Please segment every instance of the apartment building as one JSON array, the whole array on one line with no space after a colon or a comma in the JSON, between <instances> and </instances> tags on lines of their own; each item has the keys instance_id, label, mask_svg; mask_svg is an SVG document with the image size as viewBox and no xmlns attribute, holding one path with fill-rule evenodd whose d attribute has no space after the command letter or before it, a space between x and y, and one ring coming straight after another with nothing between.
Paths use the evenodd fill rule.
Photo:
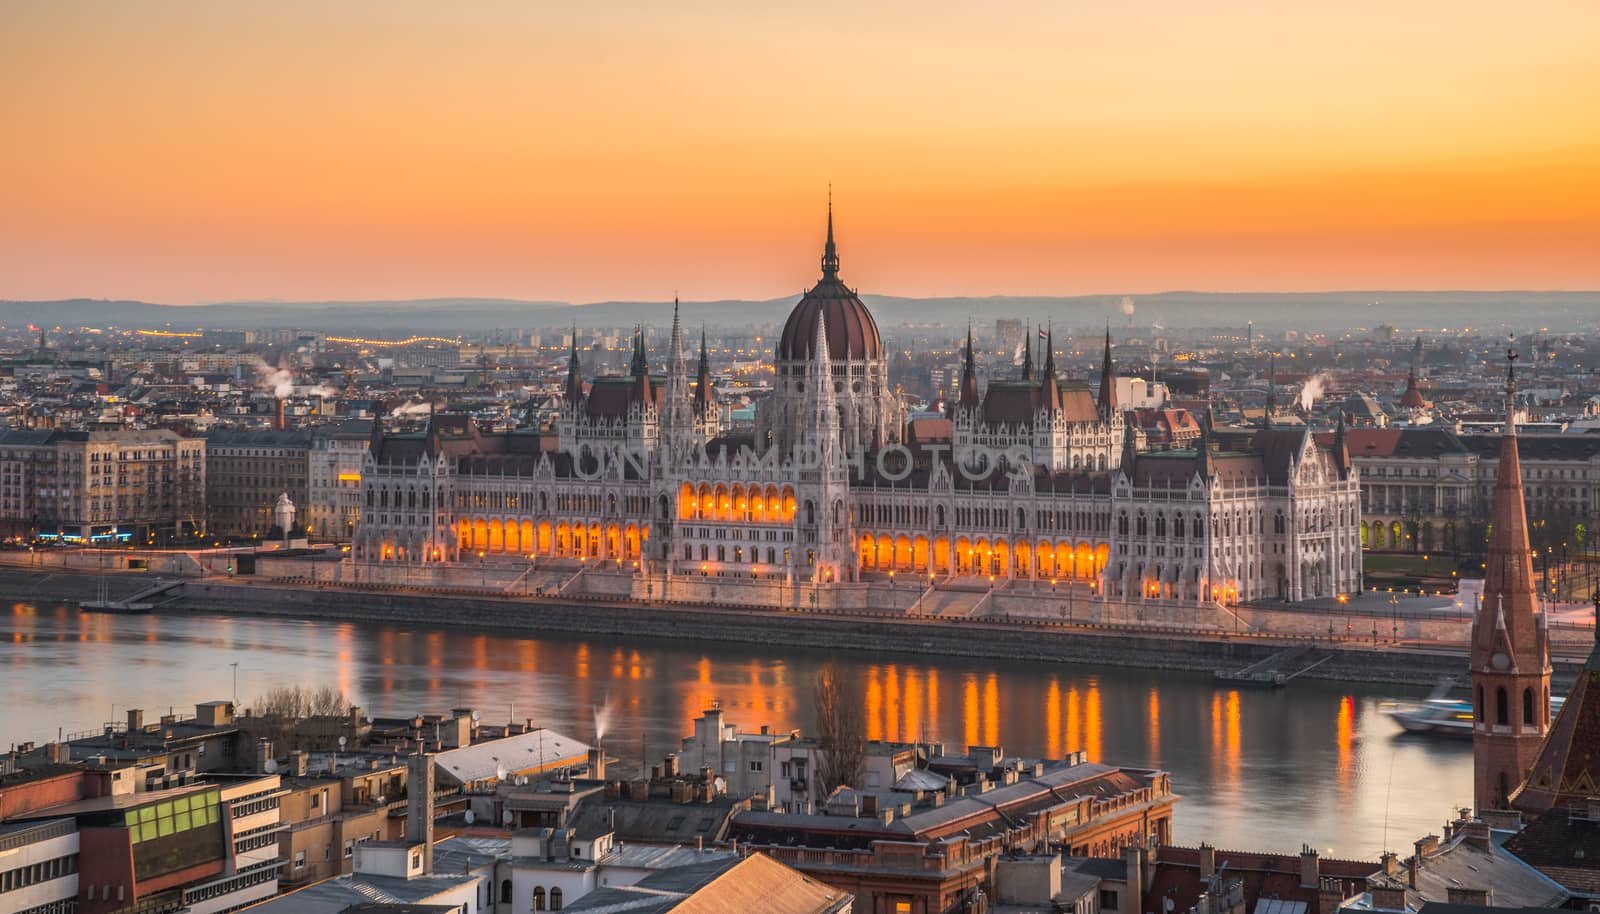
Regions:
<instances>
[{"instance_id":1,"label":"apartment building","mask_svg":"<svg viewBox=\"0 0 1600 914\"><path fill-rule=\"evenodd\" d=\"M189 537L201 529L205 515L205 443L168 430L48 431L13 430L0 432L0 526L9 536L72 543L145 544Z\"/></svg>"}]
</instances>

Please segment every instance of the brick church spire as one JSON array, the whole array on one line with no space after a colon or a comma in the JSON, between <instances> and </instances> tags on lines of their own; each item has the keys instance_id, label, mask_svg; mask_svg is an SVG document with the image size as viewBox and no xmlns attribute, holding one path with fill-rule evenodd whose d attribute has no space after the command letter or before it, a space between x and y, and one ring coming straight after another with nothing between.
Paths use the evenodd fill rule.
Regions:
<instances>
[{"instance_id":1,"label":"brick church spire","mask_svg":"<svg viewBox=\"0 0 1600 914\"><path fill-rule=\"evenodd\" d=\"M1474 704L1475 805L1479 809L1510 809L1509 800L1532 768L1550 724L1549 697L1551 671L1546 621L1537 602L1516 432L1512 414L1515 405L1514 350L1508 350L1507 421L1502 437L1493 501L1492 530L1488 548L1484 594L1473 623L1471 662Z\"/></svg>"}]
</instances>

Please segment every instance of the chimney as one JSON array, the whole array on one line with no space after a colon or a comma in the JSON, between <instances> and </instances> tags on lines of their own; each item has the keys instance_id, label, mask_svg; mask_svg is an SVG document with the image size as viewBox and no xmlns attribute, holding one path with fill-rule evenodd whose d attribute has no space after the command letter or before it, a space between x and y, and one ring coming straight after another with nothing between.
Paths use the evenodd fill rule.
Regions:
<instances>
[{"instance_id":1,"label":"chimney","mask_svg":"<svg viewBox=\"0 0 1600 914\"><path fill-rule=\"evenodd\" d=\"M677 753L670 753L664 757L664 773L667 778L675 778L679 776L679 759Z\"/></svg>"},{"instance_id":2,"label":"chimney","mask_svg":"<svg viewBox=\"0 0 1600 914\"><path fill-rule=\"evenodd\" d=\"M307 774L307 764L308 760L307 755L304 751L297 750L290 753L290 767L292 775L296 777L305 777Z\"/></svg>"},{"instance_id":3,"label":"chimney","mask_svg":"<svg viewBox=\"0 0 1600 914\"><path fill-rule=\"evenodd\" d=\"M589 748L587 755L588 761L588 775L590 779L603 781L605 778L606 766L604 752L600 747Z\"/></svg>"},{"instance_id":4,"label":"chimney","mask_svg":"<svg viewBox=\"0 0 1600 914\"><path fill-rule=\"evenodd\" d=\"M1398 873L1398 856L1392 852L1384 852L1380 857L1382 873L1387 876L1396 876Z\"/></svg>"},{"instance_id":5,"label":"chimney","mask_svg":"<svg viewBox=\"0 0 1600 914\"><path fill-rule=\"evenodd\" d=\"M285 411L285 400L282 398L275 398L275 410L272 428L276 431L284 431L286 426Z\"/></svg>"},{"instance_id":6,"label":"chimney","mask_svg":"<svg viewBox=\"0 0 1600 914\"><path fill-rule=\"evenodd\" d=\"M272 741L265 737L261 737L256 740L254 765L255 771L259 773L266 773L269 762L274 759Z\"/></svg>"},{"instance_id":7,"label":"chimney","mask_svg":"<svg viewBox=\"0 0 1600 914\"><path fill-rule=\"evenodd\" d=\"M349 724L351 741L354 742L359 733L362 721L361 706L351 705L349 713Z\"/></svg>"},{"instance_id":8,"label":"chimney","mask_svg":"<svg viewBox=\"0 0 1600 914\"><path fill-rule=\"evenodd\" d=\"M408 758L408 805L406 825L407 843L421 844L423 859L422 873L429 876L433 871L434 805L434 764L431 755L419 753Z\"/></svg>"},{"instance_id":9,"label":"chimney","mask_svg":"<svg viewBox=\"0 0 1600 914\"><path fill-rule=\"evenodd\" d=\"M1331 877L1324 877L1321 881L1318 894L1318 906L1317 910L1329 914L1338 910L1345 897L1344 886L1338 879Z\"/></svg>"},{"instance_id":10,"label":"chimney","mask_svg":"<svg viewBox=\"0 0 1600 914\"><path fill-rule=\"evenodd\" d=\"M1451 886L1447 890L1447 900L1450 905L1469 905L1483 907L1489 907L1493 905L1493 898L1492 889L1485 889Z\"/></svg>"},{"instance_id":11,"label":"chimney","mask_svg":"<svg viewBox=\"0 0 1600 914\"><path fill-rule=\"evenodd\" d=\"M1200 872L1201 879L1209 879L1216 874L1215 855L1215 848L1206 843L1202 843L1199 848Z\"/></svg>"},{"instance_id":12,"label":"chimney","mask_svg":"<svg viewBox=\"0 0 1600 914\"><path fill-rule=\"evenodd\" d=\"M1418 872L1421 866L1421 856L1418 854L1413 856L1408 862L1407 882L1408 888L1414 891L1418 888Z\"/></svg>"},{"instance_id":13,"label":"chimney","mask_svg":"<svg viewBox=\"0 0 1600 914\"><path fill-rule=\"evenodd\" d=\"M130 734L136 733L142 730L144 725L143 720L143 709L131 708L127 710L127 729Z\"/></svg>"},{"instance_id":14,"label":"chimney","mask_svg":"<svg viewBox=\"0 0 1600 914\"><path fill-rule=\"evenodd\" d=\"M1318 854L1315 849L1308 845L1303 845L1300 857L1300 884L1301 888L1317 889L1320 883L1319 864Z\"/></svg>"},{"instance_id":15,"label":"chimney","mask_svg":"<svg viewBox=\"0 0 1600 914\"><path fill-rule=\"evenodd\" d=\"M1143 849L1135 846L1128 846L1124 851L1126 878L1125 890L1119 895L1119 914L1141 914L1143 907L1144 860Z\"/></svg>"},{"instance_id":16,"label":"chimney","mask_svg":"<svg viewBox=\"0 0 1600 914\"><path fill-rule=\"evenodd\" d=\"M1414 847L1417 861L1420 863L1424 857L1432 854L1438 849L1440 842L1439 837L1431 834L1430 834L1418 840L1414 843Z\"/></svg>"},{"instance_id":17,"label":"chimney","mask_svg":"<svg viewBox=\"0 0 1600 914\"><path fill-rule=\"evenodd\" d=\"M878 811L878 799L877 795L868 793L861 795L861 814L865 816L876 816Z\"/></svg>"},{"instance_id":18,"label":"chimney","mask_svg":"<svg viewBox=\"0 0 1600 914\"><path fill-rule=\"evenodd\" d=\"M1491 849L1490 828L1486 822L1476 820L1463 824L1459 830L1465 841L1485 850Z\"/></svg>"}]
</instances>

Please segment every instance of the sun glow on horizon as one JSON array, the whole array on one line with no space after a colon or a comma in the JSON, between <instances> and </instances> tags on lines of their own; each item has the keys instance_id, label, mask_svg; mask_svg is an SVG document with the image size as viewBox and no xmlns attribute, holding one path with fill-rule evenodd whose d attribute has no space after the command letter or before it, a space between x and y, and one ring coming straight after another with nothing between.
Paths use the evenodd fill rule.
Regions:
<instances>
[{"instance_id":1,"label":"sun glow on horizon","mask_svg":"<svg viewBox=\"0 0 1600 914\"><path fill-rule=\"evenodd\" d=\"M1517 8L1490 2L1310 5L1148 2L1084 9L1040 0L997 9L946 3L772 9L702 1L661 9L621 2L560 9L514 4L455 8L426 3L106 5L67 1L9 6L0 41L8 198L0 213L0 298L134 297L176 303L253 298L341 299L476 296L548 300L775 298L814 281L827 183L835 186L844 277L864 291L899 295L1137 293L1179 288L1286 291L1337 288L1600 288L1600 122L1588 113L1600 91L1600 4L1558 0Z\"/></svg>"}]
</instances>

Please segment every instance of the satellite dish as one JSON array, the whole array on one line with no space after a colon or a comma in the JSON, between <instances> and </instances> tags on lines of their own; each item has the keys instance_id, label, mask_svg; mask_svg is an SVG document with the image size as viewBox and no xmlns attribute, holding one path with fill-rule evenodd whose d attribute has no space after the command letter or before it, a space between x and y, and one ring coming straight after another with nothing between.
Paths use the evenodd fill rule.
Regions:
<instances>
[{"instance_id":1,"label":"satellite dish","mask_svg":"<svg viewBox=\"0 0 1600 914\"><path fill-rule=\"evenodd\" d=\"M347 737L342 735L338 739L338 744L340 749L344 749L347 743Z\"/></svg>"},{"instance_id":2,"label":"satellite dish","mask_svg":"<svg viewBox=\"0 0 1600 914\"><path fill-rule=\"evenodd\" d=\"M510 826L514 820L514 816L512 811L508 809L503 813L502 820L505 825Z\"/></svg>"},{"instance_id":3,"label":"satellite dish","mask_svg":"<svg viewBox=\"0 0 1600 914\"><path fill-rule=\"evenodd\" d=\"M479 722L481 716L481 712L477 710L473 710L471 714L471 720L475 723Z\"/></svg>"},{"instance_id":4,"label":"satellite dish","mask_svg":"<svg viewBox=\"0 0 1600 914\"><path fill-rule=\"evenodd\" d=\"M264 764L264 771L268 774L275 774L278 770L278 762L274 759L268 759Z\"/></svg>"},{"instance_id":5,"label":"satellite dish","mask_svg":"<svg viewBox=\"0 0 1600 914\"><path fill-rule=\"evenodd\" d=\"M496 767L496 779L502 781L506 779L508 773L506 768L503 764Z\"/></svg>"},{"instance_id":6,"label":"satellite dish","mask_svg":"<svg viewBox=\"0 0 1600 914\"><path fill-rule=\"evenodd\" d=\"M377 795L376 801L378 805L385 805L386 799L384 795Z\"/></svg>"},{"instance_id":7,"label":"satellite dish","mask_svg":"<svg viewBox=\"0 0 1600 914\"><path fill-rule=\"evenodd\" d=\"M467 825L474 825L476 818L475 812L469 809L464 814L464 820Z\"/></svg>"}]
</instances>

